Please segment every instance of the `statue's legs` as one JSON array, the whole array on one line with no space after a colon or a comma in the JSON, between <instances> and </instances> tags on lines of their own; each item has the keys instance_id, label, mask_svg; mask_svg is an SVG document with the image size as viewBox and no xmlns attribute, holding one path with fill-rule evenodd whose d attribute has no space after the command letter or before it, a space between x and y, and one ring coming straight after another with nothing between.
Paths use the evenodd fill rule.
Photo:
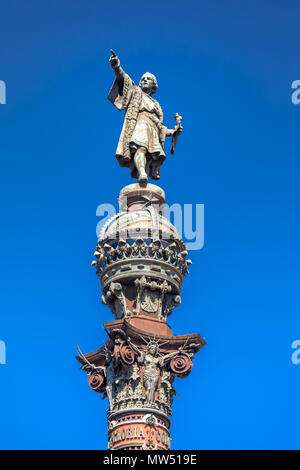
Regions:
<instances>
[{"instance_id":1,"label":"statue's legs","mask_svg":"<svg viewBox=\"0 0 300 470\"><path fill-rule=\"evenodd\" d=\"M153 370L152 373L144 378L144 383L146 390L146 403L149 405L153 404L155 400L155 393L157 388L158 380L158 374L153 375Z\"/></svg>"},{"instance_id":2,"label":"statue's legs","mask_svg":"<svg viewBox=\"0 0 300 470\"><path fill-rule=\"evenodd\" d=\"M152 161L152 176L151 174L152 179L160 180L160 166L161 162L157 159L153 158Z\"/></svg>"},{"instance_id":3,"label":"statue's legs","mask_svg":"<svg viewBox=\"0 0 300 470\"><path fill-rule=\"evenodd\" d=\"M147 150L143 147L139 147L136 151L135 155L134 156L134 162L138 172L138 180L140 184L145 183L149 180L148 179L146 171L146 154Z\"/></svg>"}]
</instances>

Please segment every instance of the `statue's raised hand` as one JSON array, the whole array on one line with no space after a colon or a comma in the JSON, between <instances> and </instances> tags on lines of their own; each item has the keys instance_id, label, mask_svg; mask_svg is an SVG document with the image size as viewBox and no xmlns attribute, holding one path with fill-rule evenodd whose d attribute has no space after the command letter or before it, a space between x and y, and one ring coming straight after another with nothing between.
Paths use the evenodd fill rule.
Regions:
<instances>
[{"instance_id":1,"label":"statue's raised hand","mask_svg":"<svg viewBox=\"0 0 300 470\"><path fill-rule=\"evenodd\" d=\"M113 68L119 67L120 65L120 61L116 54L113 50L110 50L111 54L112 54L109 60L112 67Z\"/></svg>"}]
</instances>

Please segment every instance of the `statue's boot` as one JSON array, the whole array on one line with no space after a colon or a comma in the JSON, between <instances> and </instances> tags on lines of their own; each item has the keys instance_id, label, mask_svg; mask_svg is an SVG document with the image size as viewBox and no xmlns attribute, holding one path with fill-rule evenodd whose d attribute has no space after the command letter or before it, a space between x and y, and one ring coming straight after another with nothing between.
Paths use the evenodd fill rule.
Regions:
<instances>
[{"instance_id":1,"label":"statue's boot","mask_svg":"<svg viewBox=\"0 0 300 470\"><path fill-rule=\"evenodd\" d=\"M151 174L152 179L159 180L160 178L160 163L155 160L152 163L152 176Z\"/></svg>"},{"instance_id":2,"label":"statue's boot","mask_svg":"<svg viewBox=\"0 0 300 470\"><path fill-rule=\"evenodd\" d=\"M141 171L139 175L138 181L140 184L144 184L147 183L148 179L148 177L145 171Z\"/></svg>"}]
</instances>

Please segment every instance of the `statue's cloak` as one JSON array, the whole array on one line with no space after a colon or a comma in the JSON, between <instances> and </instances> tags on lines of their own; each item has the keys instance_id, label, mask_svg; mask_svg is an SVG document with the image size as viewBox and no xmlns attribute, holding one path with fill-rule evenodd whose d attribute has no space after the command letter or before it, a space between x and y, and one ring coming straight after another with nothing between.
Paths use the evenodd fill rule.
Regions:
<instances>
[{"instance_id":1,"label":"statue's cloak","mask_svg":"<svg viewBox=\"0 0 300 470\"><path fill-rule=\"evenodd\" d=\"M131 175L134 179L138 177L136 168L133 159L133 151L134 147L131 140L135 130L138 120L142 119L142 103L144 94L141 88L136 86L129 76L124 73L124 84L121 96L117 79L116 78L107 97L118 110L122 110L126 109L125 117L121 133L116 152L116 157L121 167L127 167L131 169ZM146 117L147 125L153 126L153 131L158 134L159 144L159 150L153 153L147 152L147 172L151 179L159 179L159 172L160 166L165 159L164 148L164 144L167 128L162 124L163 120L163 114L159 103L151 97L156 112L150 115L151 119Z\"/></svg>"}]
</instances>

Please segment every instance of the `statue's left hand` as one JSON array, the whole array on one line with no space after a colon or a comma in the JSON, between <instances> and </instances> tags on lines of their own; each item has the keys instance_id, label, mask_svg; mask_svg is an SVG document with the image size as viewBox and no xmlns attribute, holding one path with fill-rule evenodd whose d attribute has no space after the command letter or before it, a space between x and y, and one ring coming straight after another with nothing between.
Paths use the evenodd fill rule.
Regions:
<instances>
[{"instance_id":1,"label":"statue's left hand","mask_svg":"<svg viewBox=\"0 0 300 470\"><path fill-rule=\"evenodd\" d=\"M183 129L184 128L180 125L176 132L178 136L179 135L182 133Z\"/></svg>"},{"instance_id":2,"label":"statue's left hand","mask_svg":"<svg viewBox=\"0 0 300 470\"><path fill-rule=\"evenodd\" d=\"M173 136L174 134L179 135L182 133L183 127L180 125L177 129L176 127L173 129L168 129L167 132L167 134L165 135L169 136Z\"/></svg>"}]
</instances>

